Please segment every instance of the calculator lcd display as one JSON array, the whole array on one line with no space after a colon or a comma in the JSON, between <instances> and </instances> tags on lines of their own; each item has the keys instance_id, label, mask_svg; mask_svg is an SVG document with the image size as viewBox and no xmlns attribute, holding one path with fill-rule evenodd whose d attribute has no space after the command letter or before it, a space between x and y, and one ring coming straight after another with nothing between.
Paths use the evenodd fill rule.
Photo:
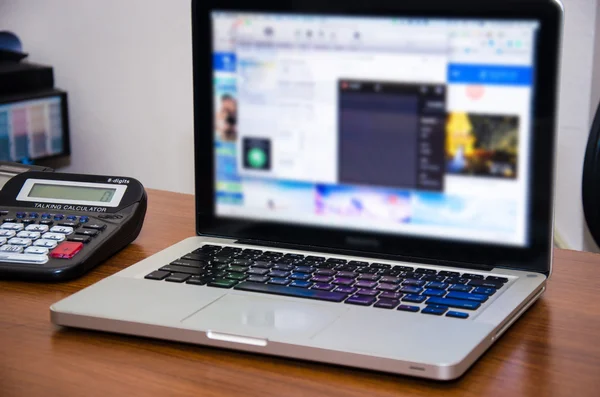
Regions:
<instances>
[{"instance_id":1,"label":"calculator lcd display","mask_svg":"<svg viewBox=\"0 0 600 397\"><path fill-rule=\"evenodd\" d=\"M70 200L83 201L107 203L111 202L117 190L113 188L105 188L81 186L71 186L37 183L32 186L32 187L28 195L31 198L54 199L66 199Z\"/></svg>"}]
</instances>

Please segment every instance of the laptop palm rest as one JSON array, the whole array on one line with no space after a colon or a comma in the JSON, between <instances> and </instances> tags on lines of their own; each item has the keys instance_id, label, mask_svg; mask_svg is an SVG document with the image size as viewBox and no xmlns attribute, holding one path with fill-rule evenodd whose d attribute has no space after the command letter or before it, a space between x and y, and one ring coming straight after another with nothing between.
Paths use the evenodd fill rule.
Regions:
<instances>
[{"instance_id":1,"label":"laptop palm rest","mask_svg":"<svg viewBox=\"0 0 600 397\"><path fill-rule=\"evenodd\" d=\"M299 302L294 300L272 296L262 297L231 293L226 295L182 320L182 324L187 328L197 329L209 332L266 339L274 341L284 339L288 341L294 338L304 340L313 336L330 325L349 309L343 306L324 305L310 302Z\"/></svg>"}]
</instances>

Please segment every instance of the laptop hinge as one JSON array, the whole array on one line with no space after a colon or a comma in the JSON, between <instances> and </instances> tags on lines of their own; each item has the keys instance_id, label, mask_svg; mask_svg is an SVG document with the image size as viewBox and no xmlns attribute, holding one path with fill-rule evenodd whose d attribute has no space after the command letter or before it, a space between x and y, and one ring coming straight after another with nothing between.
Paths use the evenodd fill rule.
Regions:
<instances>
[{"instance_id":1,"label":"laptop hinge","mask_svg":"<svg viewBox=\"0 0 600 397\"><path fill-rule=\"evenodd\" d=\"M247 239L242 239L235 242L239 244L295 250L308 251L315 251L321 253L335 254L340 255L351 256L407 262L444 266L466 268L486 271L490 271L497 266L489 264L474 263L457 261L439 260L428 258L409 256L384 254L376 252L370 252L338 249L318 246L305 245L301 245L268 241L253 240Z\"/></svg>"}]
</instances>

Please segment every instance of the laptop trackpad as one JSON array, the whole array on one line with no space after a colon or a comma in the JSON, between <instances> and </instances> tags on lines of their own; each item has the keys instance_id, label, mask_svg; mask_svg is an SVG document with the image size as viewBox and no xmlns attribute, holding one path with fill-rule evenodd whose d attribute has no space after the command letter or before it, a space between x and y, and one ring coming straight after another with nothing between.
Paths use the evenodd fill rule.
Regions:
<instances>
[{"instance_id":1,"label":"laptop trackpad","mask_svg":"<svg viewBox=\"0 0 600 397\"><path fill-rule=\"evenodd\" d=\"M266 338L273 341L284 339L289 342L290 337L305 339L311 337L331 324L347 310L344 306L322 305L316 303L304 302L271 296L266 297L258 296L239 295L232 293L224 296L211 304L182 320L182 324L189 328L251 337Z\"/></svg>"}]
</instances>

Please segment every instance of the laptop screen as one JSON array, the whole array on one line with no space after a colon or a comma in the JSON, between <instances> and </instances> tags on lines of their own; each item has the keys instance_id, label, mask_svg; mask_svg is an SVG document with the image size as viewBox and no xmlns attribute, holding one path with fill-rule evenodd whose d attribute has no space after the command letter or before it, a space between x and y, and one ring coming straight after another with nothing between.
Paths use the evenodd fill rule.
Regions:
<instances>
[{"instance_id":1,"label":"laptop screen","mask_svg":"<svg viewBox=\"0 0 600 397\"><path fill-rule=\"evenodd\" d=\"M267 221L399 235L518 246L528 245L529 165L537 21L347 17L289 14L212 12L216 209L217 217Z\"/></svg>"}]
</instances>

